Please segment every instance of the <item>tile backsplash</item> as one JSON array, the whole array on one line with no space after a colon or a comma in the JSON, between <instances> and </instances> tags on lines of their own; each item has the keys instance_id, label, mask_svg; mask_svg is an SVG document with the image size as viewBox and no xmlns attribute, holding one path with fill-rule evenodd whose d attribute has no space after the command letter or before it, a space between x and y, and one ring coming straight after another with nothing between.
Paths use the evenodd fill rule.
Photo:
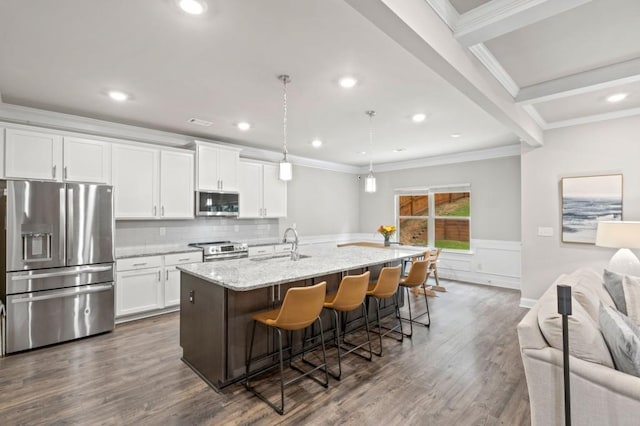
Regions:
<instances>
[{"instance_id":1,"label":"tile backsplash","mask_svg":"<svg viewBox=\"0 0 640 426\"><path fill-rule=\"evenodd\" d=\"M279 238L279 219L258 219L206 218L197 218L190 220L116 220L115 242L117 248L173 244L227 240L241 242L251 242L270 241Z\"/></svg>"}]
</instances>

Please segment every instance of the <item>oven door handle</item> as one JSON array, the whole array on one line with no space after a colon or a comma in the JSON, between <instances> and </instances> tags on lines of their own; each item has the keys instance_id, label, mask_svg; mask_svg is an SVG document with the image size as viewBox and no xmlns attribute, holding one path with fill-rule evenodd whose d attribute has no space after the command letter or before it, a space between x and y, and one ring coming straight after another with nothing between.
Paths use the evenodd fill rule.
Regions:
<instances>
[{"instance_id":1,"label":"oven door handle","mask_svg":"<svg viewBox=\"0 0 640 426\"><path fill-rule=\"evenodd\" d=\"M244 253L237 254L239 253L220 255L209 255L204 257L205 262L211 261L222 260L237 259L249 257L247 252Z\"/></svg>"},{"instance_id":2,"label":"oven door handle","mask_svg":"<svg viewBox=\"0 0 640 426\"><path fill-rule=\"evenodd\" d=\"M20 303L24 303L40 301L67 297L71 297L105 291L113 288L113 284L102 284L100 285L90 286L90 287L80 291L74 290L63 290L55 291L46 295L39 296L35 296L31 297L27 295L12 298L11 303L15 304Z\"/></svg>"},{"instance_id":3,"label":"oven door handle","mask_svg":"<svg viewBox=\"0 0 640 426\"><path fill-rule=\"evenodd\" d=\"M105 272L111 270L113 266L90 267L81 268L81 269L58 272L42 273L41 274L21 275L12 276L11 279L13 281L18 281L56 277L76 275L84 273L90 273Z\"/></svg>"}]
</instances>

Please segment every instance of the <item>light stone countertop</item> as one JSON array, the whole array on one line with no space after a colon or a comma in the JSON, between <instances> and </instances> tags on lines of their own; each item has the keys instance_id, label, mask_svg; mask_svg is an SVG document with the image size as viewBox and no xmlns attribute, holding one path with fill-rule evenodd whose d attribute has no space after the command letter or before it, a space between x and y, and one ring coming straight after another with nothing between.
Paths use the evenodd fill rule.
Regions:
<instances>
[{"instance_id":1,"label":"light stone countertop","mask_svg":"<svg viewBox=\"0 0 640 426\"><path fill-rule=\"evenodd\" d=\"M290 260L288 253L282 257L268 258L250 258L177 266L178 269L200 279L237 291L246 291L330 274L407 258L425 250L413 247L375 248L351 246L347 247L322 247L306 246L299 249L300 255L311 256L295 261Z\"/></svg>"},{"instance_id":2,"label":"light stone countertop","mask_svg":"<svg viewBox=\"0 0 640 426\"><path fill-rule=\"evenodd\" d=\"M164 244L162 245L136 246L132 247L120 247L115 249L115 255L116 259L132 258L137 257L161 255L202 251L202 249L200 248L188 246L187 244Z\"/></svg>"}]
</instances>

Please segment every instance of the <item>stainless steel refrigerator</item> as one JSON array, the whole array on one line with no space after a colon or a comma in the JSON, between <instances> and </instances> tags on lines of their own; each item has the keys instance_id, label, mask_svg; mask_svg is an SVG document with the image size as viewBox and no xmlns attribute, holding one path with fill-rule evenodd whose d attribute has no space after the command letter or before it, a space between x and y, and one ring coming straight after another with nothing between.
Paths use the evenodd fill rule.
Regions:
<instances>
[{"instance_id":1,"label":"stainless steel refrigerator","mask_svg":"<svg viewBox=\"0 0 640 426\"><path fill-rule=\"evenodd\" d=\"M0 247L5 247L5 255L0 257L4 272L1 277L0 297L6 308L6 330L5 341L7 354L113 330L114 324L114 258L113 249L114 227L113 190L109 185L3 180L0 183L0 218L2 222Z\"/></svg>"}]
</instances>

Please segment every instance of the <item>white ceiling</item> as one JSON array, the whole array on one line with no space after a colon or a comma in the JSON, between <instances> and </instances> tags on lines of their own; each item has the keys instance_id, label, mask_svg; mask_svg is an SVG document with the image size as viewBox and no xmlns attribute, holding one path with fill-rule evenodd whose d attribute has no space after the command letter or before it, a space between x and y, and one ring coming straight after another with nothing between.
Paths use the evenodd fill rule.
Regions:
<instances>
[{"instance_id":1,"label":"white ceiling","mask_svg":"<svg viewBox=\"0 0 640 426\"><path fill-rule=\"evenodd\" d=\"M640 113L640 0L372 0L208 0L208 12L196 18L178 10L175 0L112 2L97 0L3 0L0 4L0 93L5 103L63 112L279 151L282 143L282 88L276 76L285 72L293 77L289 89L289 152L296 155L353 165L367 164L370 153L376 163L390 163L511 145L522 138L533 145L543 141L542 130ZM117 105L105 95L112 88L132 93L132 100ZM363 112L376 109L373 152L368 145L368 119ZM346 73L360 79L353 90L340 89L336 81ZM606 96L622 91L630 96L616 105L605 102ZM193 117L214 122L210 128L197 127L186 122ZM426 112L428 119L419 125L409 119L415 112ZM245 119L254 127L244 134L233 125ZM318 151L309 145L312 139L321 138L326 145Z\"/></svg>"}]
</instances>

